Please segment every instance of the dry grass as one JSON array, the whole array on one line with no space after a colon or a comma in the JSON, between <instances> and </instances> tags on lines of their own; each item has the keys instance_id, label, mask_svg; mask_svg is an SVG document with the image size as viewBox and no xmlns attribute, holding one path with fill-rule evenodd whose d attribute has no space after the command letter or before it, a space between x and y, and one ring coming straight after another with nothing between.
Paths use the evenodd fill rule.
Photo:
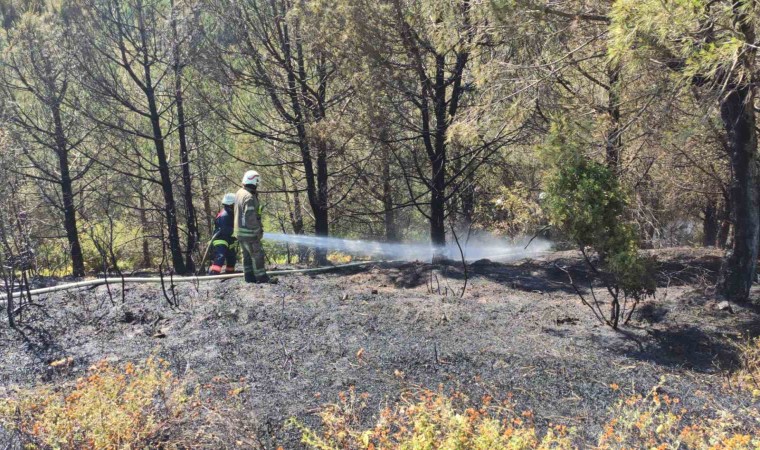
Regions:
<instances>
[{"instance_id":1,"label":"dry grass","mask_svg":"<svg viewBox=\"0 0 760 450\"><path fill-rule=\"evenodd\" d=\"M359 426L359 416L366 407L365 396L356 394L354 390L340 395L340 402L325 406L320 414L322 421L322 431L315 431L294 420L290 422L302 431L302 442L313 448L322 450L343 449L470 449L474 450L501 449L570 449L572 440L572 430L562 426L551 427L543 433L539 433L533 423L533 415L529 412L517 413L509 400L495 405L489 397L483 398L479 407L464 407L470 402L463 394L448 396L427 390L383 410L377 423L373 428L363 429Z\"/></svg>"},{"instance_id":2,"label":"dry grass","mask_svg":"<svg viewBox=\"0 0 760 450\"><path fill-rule=\"evenodd\" d=\"M624 397L611 410L611 417L599 439L598 448L608 450L639 448L658 449L730 450L747 450L760 448L760 432L757 428L758 413L749 411L754 417L745 416L738 418L728 411L718 410L709 412L692 421L686 419L687 410L682 407L680 400L661 393L658 385L645 396L635 395Z\"/></svg>"},{"instance_id":3,"label":"dry grass","mask_svg":"<svg viewBox=\"0 0 760 450\"><path fill-rule=\"evenodd\" d=\"M129 363L121 367L115 367L105 362L97 363L88 370L87 376L78 379L75 385L56 389L44 386L32 389L18 391L13 398L0 399L0 424L6 428L18 432L28 448L105 449L164 447L172 447L166 436L182 422L188 418L193 407L198 405L193 395L186 395L184 387L173 375L162 360L150 358L140 364Z\"/></svg>"},{"instance_id":4,"label":"dry grass","mask_svg":"<svg viewBox=\"0 0 760 450\"><path fill-rule=\"evenodd\" d=\"M683 408L679 399L663 394L662 386L656 386L646 395L622 395L609 412L609 418L596 443L580 442L578 430L562 425L536 426L531 411L517 411L510 397L500 403L487 396L475 404L462 393L447 394L426 390L403 396L401 400L381 410L373 427L366 427L366 419L374 413L368 406L368 394L358 394L353 388L340 394L338 403L324 405L319 412L321 426L315 430L292 418L289 423L301 434L301 442L312 448L321 450L358 449L366 450L403 449L483 450L488 449L539 450L593 447L601 450L646 449L745 450L760 448L760 412L745 410L740 418L724 410L702 411L698 417ZM28 448L101 449L144 448L180 448L263 447L242 400L246 387L245 380L215 379L203 386L211 401L200 402L200 391L187 395L185 386L169 371L166 362L150 357L144 362L116 367L103 361L91 367L86 375L71 385L56 389L44 386L16 392L13 398L0 399L0 425L17 433ZM757 374L758 339L747 343L744 355L745 367L735 377L750 388Z\"/></svg>"},{"instance_id":5,"label":"dry grass","mask_svg":"<svg viewBox=\"0 0 760 450\"><path fill-rule=\"evenodd\" d=\"M679 400L659 394L659 385L647 395L622 396L620 401L610 411L610 419L596 443L578 443L574 429L559 425L551 425L541 430L534 425L532 412L526 411L517 413L509 400L495 405L490 398L484 398L479 407L467 407L469 400L461 394L445 395L439 392L423 391L415 397L383 409L375 426L371 428L361 428L359 417L366 408L365 397L352 390L341 395L338 403L325 405L319 413L322 423L320 430L312 430L296 420L290 421L302 432L302 442L312 448L322 450L357 449L406 449L410 450L435 449L451 450L460 449L502 449L523 450L570 449L584 447L592 447L602 450L642 449L747 450L760 448L760 431L750 423L760 419L755 411L755 417L744 416L740 419L725 411L712 411L709 417L704 416L692 422L686 419L686 410L681 407Z\"/></svg>"},{"instance_id":6,"label":"dry grass","mask_svg":"<svg viewBox=\"0 0 760 450\"><path fill-rule=\"evenodd\" d=\"M760 398L760 337L752 339L748 339L745 343L740 344L739 353L741 360L741 369L734 374L733 382L741 388L749 391L754 398Z\"/></svg>"}]
</instances>

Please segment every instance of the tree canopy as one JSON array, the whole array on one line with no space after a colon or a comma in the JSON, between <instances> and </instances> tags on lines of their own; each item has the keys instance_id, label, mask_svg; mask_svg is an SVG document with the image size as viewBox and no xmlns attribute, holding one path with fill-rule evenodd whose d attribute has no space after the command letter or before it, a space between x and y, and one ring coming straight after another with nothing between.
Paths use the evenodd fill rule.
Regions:
<instances>
[{"instance_id":1,"label":"tree canopy","mask_svg":"<svg viewBox=\"0 0 760 450\"><path fill-rule=\"evenodd\" d=\"M157 268L181 274L195 272L222 194L236 190L242 173L253 167L262 174L261 192L267 231L399 241L429 241L443 247L455 231L480 230L512 237L533 234L552 223L551 238L582 250L591 245L600 256L626 253L629 272L638 248L677 245L708 245L728 249L721 290L732 299L746 300L755 273L760 239L760 199L757 162L758 5L756 1L640 0L543 2L534 0L378 0L89 0L35 1L1 0L0 5L0 119L2 123L0 170L13 186L3 197L2 258L6 262L29 250L36 275L83 275L104 270ZM326 262L326 251L291 247L271 251L272 256Z\"/></svg>"}]
</instances>

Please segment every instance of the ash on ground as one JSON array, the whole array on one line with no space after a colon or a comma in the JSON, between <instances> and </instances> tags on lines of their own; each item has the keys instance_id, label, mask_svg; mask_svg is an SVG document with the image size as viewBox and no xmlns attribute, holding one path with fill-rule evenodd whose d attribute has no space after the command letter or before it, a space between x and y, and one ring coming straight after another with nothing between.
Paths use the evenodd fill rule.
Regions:
<instances>
[{"instance_id":1,"label":"ash on ground","mask_svg":"<svg viewBox=\"0 0 760 450\"><path fill-rule=\"evenodd\" d=\"M498 400L511 394L519 408L534 411L539 427L556 422L580 428L579 443L593 443L620 393L609 387L614 384L627 392L646 392L665 378L668 391L696 411L709 402L733 411L747 402L718 390L739 360L733 342L760 333L760 315L750 307L717 308L713 290L720 261L717 252L684 250L660 252L660 287L655 298L644 301L623 334L599 325L574 292L560 266L568 268L580 286L586 286L586 269L573 252L556 253L537 259L506 263L482 260L467 266L467 291L460 297L465 278L463 267L409 263L348 269L325 274L283 276L278 285L248 285L238 279L177 286L174 294L180 307L171 307L158 285L127 286L124 303L117 286L76 292L62 292L39 298L24 314L26 340L3 323L0 327L3 364L0 368L0 390L40 383L63 383L80 377L91 364L104 359L114 362L138 361L155 354L169 361L175 374L214 400L224 402L228 386L244 387L237 399L246 413L235 425L210 431L247 446L300 448L298 431L284 425L292 416L311 426L318 426L317 409L351 387L369 394L369 403L378 407L367 410L362 418L370 427L382 406L398 400L403 393L423 388L461 391L476 399L487 393ZM72 364L53 369L50 362L72 357Z\"/></svg>"}]
</instances>

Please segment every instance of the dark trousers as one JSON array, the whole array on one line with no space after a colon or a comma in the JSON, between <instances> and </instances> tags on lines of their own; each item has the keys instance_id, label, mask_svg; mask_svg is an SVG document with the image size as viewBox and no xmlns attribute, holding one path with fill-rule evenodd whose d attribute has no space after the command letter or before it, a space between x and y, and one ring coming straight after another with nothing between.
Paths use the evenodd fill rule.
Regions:
<instances>
[{"instance_id":1,"label":"dark trousers","mask_svg":"<svg viewBox=\"0 0 760 450\"><path fill-rule=\"evenodd\" d=\"M237 243L228 244L226 241L215 241L214 244L212 264L208 272L212 274L217 274L221 273L222 267L226 265L226 273L234 272L237 259Z\"/></svg>"},{"instance_id":2,"label":"dark trousers","mask_svg":"<svg viewBox=\"0 0 760 450\"><path fill-rule=\"evenodd\" d=\"M266 276L265 263L265 256L261 241L260 239L240 239L239 242L243 255L244 272L248 273L252 273L257 279Z\"/></svg>"}]
</instances>

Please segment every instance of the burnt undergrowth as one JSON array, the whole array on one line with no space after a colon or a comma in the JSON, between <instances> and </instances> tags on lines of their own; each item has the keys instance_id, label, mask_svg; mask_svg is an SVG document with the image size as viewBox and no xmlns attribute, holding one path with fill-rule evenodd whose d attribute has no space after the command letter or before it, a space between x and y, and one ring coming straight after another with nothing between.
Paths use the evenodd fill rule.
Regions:
<instances>
[{"instance_id":1,"label":"burnt undergrowth","mask_svg":"<svg viewBox=\"0 0 760 450\"><path fill-rule=\"evenodd\" d=\"M721 392L720 387L739 363L736 343L760 331L760 317L755 308L734 306L732 311L720 310L708 286L716 263L703 255L666 256L657 264L663 275L657 297L644 301L625 330L641 344L596 323L579 301L557 266L562 265L580 280L589 275L582 262L567 252L535 260L512 262L479 261L469 265L469 284L464 297L430 289L431 279L455 292L463 283L464 270L456 264L384 263L323 273L283 276L278 285L246 285L239 280L176 286L180 307L168 307L157 286L133 286L125 292L125 301L111 304L104 287L69 295L51 295L37 300L45 308L31 308L25 322L39 332L28 332L26 341L3 325L0 329L4 364L0 371L0 388L76 380L96 361L137 361L156 354L168 362L172 371L205 394L208 400L227 401L229 392L238 392L233 401L240 406L239 427L222 422L213 425L217 431L244 428L249 435L236 437L266 448L298 448L298 434L283 425L291 416L313 426L319 422L311 411L353 386L376 404L400 399L403 394L418 388L459 390L474 398L512 396L520 407L534 411L539 425L551 422L585 427L578 440L591 443L603 425L606 412L618 394L608 387L614 384L642 393L666 378L669 388L694 409L709 401L729 408L744 401ZM70 361L64 365L50 366L60 360Z\"/></svg>"}]
</instances>

